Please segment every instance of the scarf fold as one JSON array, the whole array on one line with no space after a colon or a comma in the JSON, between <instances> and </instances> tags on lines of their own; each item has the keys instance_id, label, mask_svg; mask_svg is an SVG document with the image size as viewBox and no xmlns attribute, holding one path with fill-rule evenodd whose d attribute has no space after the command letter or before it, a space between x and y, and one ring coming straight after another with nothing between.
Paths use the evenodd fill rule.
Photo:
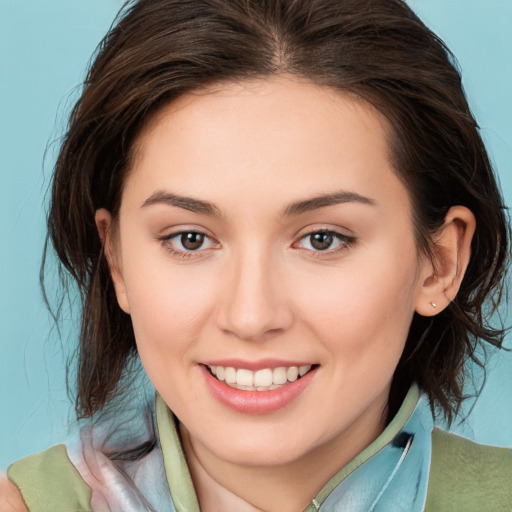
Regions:
<instances>
[{"instance_id":1,"label":"scarf fold","mask_svg":"<svg viewBox=\"0 0 512 512\"><path fill-rule=\"evenodd\" d=\"M432 449L431 435L433 427L433 421L426 397L422 395L410 417L392 440L340 482L317 509L321 512L390 512L422 512L425 506Z\"/></svg>"},{"instance_id":2,"label":"scarf fold","mask_svg":"<svg viewBox=\"0 0 512 512\"><path fill-rule=\"evenodd\" d=\"M189 474L172 415L158 395L155 403L147 404L145 413L130 411L117 412L79 430L67 444L68 456L92 492L91 506L95 512L193 512L199 510L190 478L172 478L178 475ZM422 512L425 505L431 456L431 436L433 421L426 397L420 396L417 386L412 386L398 414L379 437L344 468L331 478L307 508L307 512ZM161 437L165 446L162 450Z\"/></svg>"}]
</instances>

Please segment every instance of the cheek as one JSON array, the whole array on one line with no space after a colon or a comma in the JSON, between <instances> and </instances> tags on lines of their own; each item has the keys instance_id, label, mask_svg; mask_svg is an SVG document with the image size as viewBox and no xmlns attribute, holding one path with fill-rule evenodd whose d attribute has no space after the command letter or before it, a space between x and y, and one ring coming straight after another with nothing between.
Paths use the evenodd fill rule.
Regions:
<instances>
[{"instance_id":1,"label":"cheek","mask_svg":"<svg viewBox=\"0 0 512 512\"><path fill-rule=\"evenodd\" d=\"M318 337L328 344L331 352L343 350L345 355L352 359L361 359L365 357L372 359L388 355L394 360L401 355L414 311L414 299L417 282L417 265L413 258L398 258L394 251L382 248L377 259L372 255L366 257L363 252L359 253L357 260L346 260L343 266L322 277L320 281L303 282L304 288L296 291L296 296L303 297L305 301L302 307L311 328L316 330Z\"/></svg>"},{"instance_id":2,"label":"cheek","mask_svg":"<svg viewBox=\"0 0 512 512\"><path fill-rule=\"evenodd\" d=\"M204 324L205 318L209 316L215 302L213 276L205 269L191 269L186 265L171 265L163 251L150 251L149 255L126 250L125 254L130 254L129 259L123 262L123 272L128 302L137 345L141 359L159 359L166 353L179 354L195 343Z\"/></svg>"},{"instance_id":3,"label":"cheek","mask_svg":"<svg viewBox=\"0 0 512 512\"><path fill-rule=\"evenodd\" d=\"M194 355L197 351L206 321L215 302L208 290L212 290L204 281L200 283L191 281L190 276L183 277L183 273L175 272L171 275L150 271L130 282L128 293L132 314L132 320L138 353L143 366L154 386L164 397L168 405L175 410L181 410L183 397L192 401L200 399L195 394L197 390L186 385L188 372L194 362Z\"/></svg>"}]
</instances>

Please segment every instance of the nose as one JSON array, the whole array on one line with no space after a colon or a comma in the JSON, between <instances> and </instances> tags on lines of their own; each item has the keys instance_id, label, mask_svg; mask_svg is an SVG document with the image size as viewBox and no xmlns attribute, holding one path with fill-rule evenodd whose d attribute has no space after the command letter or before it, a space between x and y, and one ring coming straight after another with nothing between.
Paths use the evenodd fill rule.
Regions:
<instances>
[{"instance_id":1,"label":"nose","mask_svg":"<svg viewBox=\"0 0 512 512\"><path fill-rule=\"evenodd\" d=\"M221 329L243 340L250 341L263 341L274 335L289 329L293 321L293 314L287 292L286 279L278 264L267 254L258 253L254 251L246 251L252 254L242 254L231 262L230 269L226 273L221 301L218 307L218 324Z\"/></svg>"}]
</instances>

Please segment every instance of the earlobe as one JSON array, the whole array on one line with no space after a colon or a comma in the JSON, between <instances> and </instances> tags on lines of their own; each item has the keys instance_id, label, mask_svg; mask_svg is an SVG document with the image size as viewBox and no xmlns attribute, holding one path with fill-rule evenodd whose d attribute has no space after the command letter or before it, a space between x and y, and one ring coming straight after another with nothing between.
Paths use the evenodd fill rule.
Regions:
<instances>
[{"instance_id":1,"label":"earlobe","mask_svg":"<svg viewBox=\"0 0 512 512\"><path fill-rule=\"evenodd\" d=\"M416 300L416 312L423 316L434 316L447 307L456 296L470 260L471 244L476 225L475 217L468 208L461 206L455 206L450 208L446 216L443 225L434 238L433 255L433 261L425 261L423 266L419 284L420 288Z\"/></svg>"},{"instance_id":2,"label":"earlobe","mask_svg":"<svg viewBox=\"0 0 512 512\"><path fill-rule=\"evenodd\" d=\"M123 278L119 252L116 247L112 230L112 217L109 211L103 208L97 210L95 216L95 221L99 236L103 245L105 258L106 257L119 306L125 313L129 314L129 308L124 280Z\"/></svg>"}]
</instances>

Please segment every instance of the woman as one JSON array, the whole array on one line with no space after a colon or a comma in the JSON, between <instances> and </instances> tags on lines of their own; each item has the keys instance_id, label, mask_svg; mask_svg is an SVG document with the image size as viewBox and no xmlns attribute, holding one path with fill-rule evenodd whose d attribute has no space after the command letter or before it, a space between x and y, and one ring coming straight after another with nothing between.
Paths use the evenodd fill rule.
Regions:
<instances>
[{"instance_id":1,"label":"woman","mask_svg":"<svg viewBox=\"0 0 512 512\"><path fill-rule=\"evenodd\" d=\"M48 232L61 262L80 287L84 299L77 403L80 416L93 419L74 440L13 464L4 487L19 510L127 510L278 511L319 510L508 510L510 506L511 451L480 446L432 428L436 406L451 420L463 400L463 366L478 344L502 345L503 332L489 325L490 306L498 302L509 251L509 232L495 178L447 50L401 1L142 1L131 3L104 41L75 108L55 170ZM158 394L146 417L130 413L114 400L122 391L127 370L139 360Z\"/></svg>"}]
</instances>

